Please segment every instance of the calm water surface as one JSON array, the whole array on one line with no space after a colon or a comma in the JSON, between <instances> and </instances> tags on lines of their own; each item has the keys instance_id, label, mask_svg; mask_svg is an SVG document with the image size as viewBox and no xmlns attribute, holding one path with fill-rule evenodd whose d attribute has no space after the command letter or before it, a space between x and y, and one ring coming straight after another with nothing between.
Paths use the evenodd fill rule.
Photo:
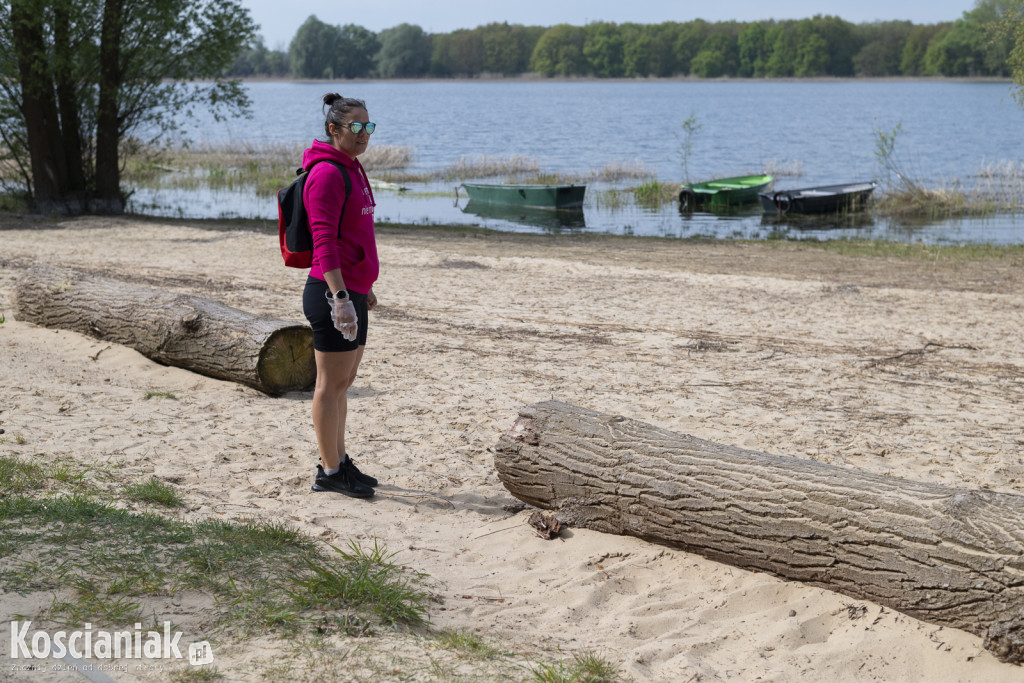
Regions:
<instances>
[{"instance_id":1,"label":"calm water surface","mask_svg":"<svg viewBox=\"0 0 1024 683\"><path fill-rule=\"evenodd\" d=\"M692 114L699 123L688 165L692 180L755 172L770 164L803 171L798 177L779 176L776 189L869 180L881 174L874 155L878 130L889 132L901 124L896 151L911 176L927 186L972 185L986 166L1024 164L1024 117L1005 83L869 81L801 82L496 82L250 83L246 85L253 103L251 120L218 122L204 114L182 121L192 140L228 144L306 144L324 131L320 100L327 90L364 99L377 126L372 143L413 148L412 170L436 170L468 158L521 156L536 159L541 170L585 174L609 165L640 164L660 181L682 180L681 123ZM758 238L782 234L804 237L858 236L945 243L1024 243L1024 222L1009 215L908 226L885 221L835 225L775 224L755 208L728 216L704 214L681 215L672 204L649 210L630 203L612 209L590 192L582 213L566 216L493 214L468 205L463 191L457 200L453 182L410 187L410 192L377 191L377 220L417 223L462 223L520 231L590 231L680 237L697 235ZM273 199L243 192L140 192L133 197L133 209L146 213L200 217L276 217Z\"/></svg>"}]
</instances>

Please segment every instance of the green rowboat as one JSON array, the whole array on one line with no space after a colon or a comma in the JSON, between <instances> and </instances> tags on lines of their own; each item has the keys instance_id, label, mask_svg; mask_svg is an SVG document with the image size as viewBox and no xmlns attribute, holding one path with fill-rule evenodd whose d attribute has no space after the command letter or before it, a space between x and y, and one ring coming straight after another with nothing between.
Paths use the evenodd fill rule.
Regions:
<instances>
[{"instance_id":1,"label":"green rowboat","mask_svg":"<svg viewBox=\"0 0 1024 683\"><path fill-rule=\"evenodd\" d=\"M582 206L586 187L585 185L523 185L463 183L470 199L477 202L548 209L576 208Z\"/></svg>"},{"instance_id":2,"label":"green rowboat","mask_svg":"<svg viewBox=\"0 0 1024 683\"><path fill-rule=\"evenodd\" d=\"M758 201L758 195L769 187L773 181L773 177L769 175L751 175L719 179L682 186L679 196L680 208L684 210L693 210L701 206L713 208L722 207Z\"/></svg>"}]
</instances>

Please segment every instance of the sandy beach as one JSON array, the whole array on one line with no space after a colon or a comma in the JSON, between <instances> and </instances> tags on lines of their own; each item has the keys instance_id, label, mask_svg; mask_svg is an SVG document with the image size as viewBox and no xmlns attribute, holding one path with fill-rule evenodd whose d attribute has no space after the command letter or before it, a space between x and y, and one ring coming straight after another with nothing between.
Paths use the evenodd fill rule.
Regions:
<instances>
[{"instance_id":1,"label":"sandy beach","mask_svg":"<svg viewBox=\"0 0 1024 683\"><path fill-rule=\"evenodd\" d=\"M306 273L283 267L274 234L152 219L51 219L4 217L0 229L0 427L5 430L0 455L116 466L127 479L157 478L174 486L188 501L182 519L274 519L331 544L380 539L409 567L430 575L437 601L429 606L431 628L470 630L524 657L557 659L597 651L634 681L1023 681L1024 669L997 661L973 634L929 624L875 604L711 561L675 548L578 529L550 542L536 536L495 474L492 449L526 404L552 399L621 415L700 439L922 482L1021 494L1024 486L1024 257L945 258L848 255L792 242L746 243L516 235L385 227L377 234L382 270L361 373L350 393L349 452L383 484L372 502L310 492L317 450L310 418L311 391L271 398L251 388L154 363L133 350L68 331L41 328L17 319L15 282L36 262L67 266L160 289L207 297L259 315L303 322L299 296ZM267 635L256 642L220 642L217 668L227 680L271 680L266 661L296 645ZM381 635L361 647L402 656L392 680L435 680L426 663L438 654L423 636ZM50 603L52 595L0 594L0 653L9 653L9 620ZM201 604L184 599L161 606L184 628L202 628ZM289 679L322 680L325 672L296 666ZM86 680L5 671L14 680ZM110 673L115 680L163 680L158 676ZM146 391L173 393L174 399L144 399Z\"/></svg>"}]
</instances>

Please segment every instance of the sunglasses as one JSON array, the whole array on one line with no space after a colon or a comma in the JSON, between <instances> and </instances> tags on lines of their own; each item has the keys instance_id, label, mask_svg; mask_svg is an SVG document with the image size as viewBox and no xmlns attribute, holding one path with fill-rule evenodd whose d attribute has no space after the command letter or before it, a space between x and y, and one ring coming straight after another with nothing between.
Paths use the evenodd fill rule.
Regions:
<instances>
[{"instance_id":1,"label":"sunglasses","mask_svg":"<svg viewBox=\"0 0 1024 683\"><path fill-rule=\"evenodd\" d=\"M375 130L376 124L372 122L369 122L365 124L358 122L353 122L347 123L340 124L340 127L347 128L354 134L358 135L365 129L366 135L372 135Z\"/></svg>"}]
</instances>

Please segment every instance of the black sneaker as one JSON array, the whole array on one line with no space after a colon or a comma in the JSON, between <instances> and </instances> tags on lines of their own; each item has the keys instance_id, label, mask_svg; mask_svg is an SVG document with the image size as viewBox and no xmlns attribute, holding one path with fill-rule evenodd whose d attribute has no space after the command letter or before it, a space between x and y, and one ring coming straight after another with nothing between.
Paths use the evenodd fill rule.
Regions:
<instances>
[{"instance_id":1,"label":"black sneaker","mask_svg":"<svg viewBox=\"0 0 1024 683\"><path fill-rule=\"evenodd\" d=\"M343 467L337 472L331 475L326 475L321 465L317 465L317 471L314 483L311 488L314 492L332 491L356 498L368 498L373 496L375 492L372 488L359 482Z\"/></svg>"},{"instance_id":2,"label":"black sneaker","mask_svg":"<svg viewBox=\"0 0 1024 683\"><path fill-rule=\"evenodd\" d=\"M378 480L371 476L362 473L354 463L351 457L346 454L346 461L341 466L343 470L347 470L351 477L356 481L362 484L370 487L374 487L378 486Z\"/></svg>"}]
</instances>

